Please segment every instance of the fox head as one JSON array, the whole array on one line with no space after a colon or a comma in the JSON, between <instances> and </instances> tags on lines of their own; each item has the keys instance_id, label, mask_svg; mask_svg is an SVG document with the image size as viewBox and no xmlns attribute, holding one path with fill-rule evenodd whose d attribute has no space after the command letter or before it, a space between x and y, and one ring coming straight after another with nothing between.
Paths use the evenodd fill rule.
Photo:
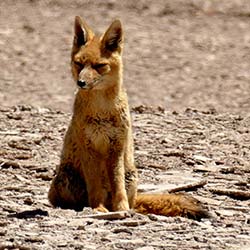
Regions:
<instances>
[{"instance_id":1,"label":"fox head","mask_svg":"<svg viewBox=\"0 0 250 250\"><path fill-rule=\"evenodd\" d=\"M119 84L121 78L122 64L121 58L123 43L123 32L120 20L113 21L105 33L101 36L96 36L84 20L77 15L75 19L74 32L75 30L71 59L72 75L78 86L80 88L84 90L103 89L111 87L115 84Z\"/></svg>"}]
</instances>

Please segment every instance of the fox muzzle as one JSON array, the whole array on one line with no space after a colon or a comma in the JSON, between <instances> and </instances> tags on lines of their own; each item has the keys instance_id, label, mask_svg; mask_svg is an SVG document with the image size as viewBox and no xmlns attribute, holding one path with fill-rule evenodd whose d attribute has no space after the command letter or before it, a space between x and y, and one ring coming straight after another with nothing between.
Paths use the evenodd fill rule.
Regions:
<instances>
[{"instance_id":1,"label":"fox muzzle","mask_svg":"<svg viewBox=\"0 0 250 250\"><path fill-rule=\"evenodd\" d=\"M77 83L78 87L82 88L86 88L87 86L86 82L83 80L78 80Z\"/></svg>"}]
</instances>

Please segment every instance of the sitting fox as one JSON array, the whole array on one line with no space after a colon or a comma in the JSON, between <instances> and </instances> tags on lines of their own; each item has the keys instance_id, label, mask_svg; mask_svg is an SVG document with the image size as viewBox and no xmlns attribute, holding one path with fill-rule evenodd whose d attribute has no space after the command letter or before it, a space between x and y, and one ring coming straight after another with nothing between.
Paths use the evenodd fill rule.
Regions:
<instances>
[{"instance_id":1,"label":"sitting fox","mask_svg":"<svg viewBox=\"0 0 250 250\"><path fill-rule=\"evenodd\" d=\"M78 91L75 98L72 120L66 133L60 162L48 194L49 200L53 206L68 209L82 210L84 206L89 206L96 210L101 212L116 211L133 209L140 213L151 213L169 216L182 216L199 219L207 216L207 212L196 199L184 194L137 194L137 186L138 178L134 160L133 138L127 96L123 86L122 73L122 55L124 36L120 20L115 20L102 36L96 36L86 23L78 15L75 19L75 31L71 59L72 75L78 87Z\"/></svg>"}]
</instances>

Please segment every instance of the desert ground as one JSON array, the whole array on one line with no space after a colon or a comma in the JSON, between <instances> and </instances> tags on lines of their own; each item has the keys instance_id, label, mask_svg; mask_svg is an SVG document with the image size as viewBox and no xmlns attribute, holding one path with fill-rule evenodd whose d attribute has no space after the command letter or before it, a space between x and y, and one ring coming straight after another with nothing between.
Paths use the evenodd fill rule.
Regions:
<instances>
[{"instance_id":1,"label":"desert ground","mask_svg":"<svg viewBox=\"0 0 250 250\"><path fill-rule=\"evenodd\" d=\"M1 0L0 5L0 177L0 249L99 249L154 250L158 249L177 250L205 249L250 250L250 2L246 0L157 0L118 1L84 0ZM87 207L81 212L52 208L47 199L47 192L59 161L63 138L72 113L75 87L70 70L70 56L73 37L73 24L75 15L81 15L96 32L103 33L114 18L121 18L125 32L124 65L124 83L129 97L135 142L135 157L140 179L139 192L163 192L184 191L200 200L207 208L211 216L200 221L184 218L137 214L132 211L118 218L93 217L93 211Z\"/></svg>"}]
</instances>

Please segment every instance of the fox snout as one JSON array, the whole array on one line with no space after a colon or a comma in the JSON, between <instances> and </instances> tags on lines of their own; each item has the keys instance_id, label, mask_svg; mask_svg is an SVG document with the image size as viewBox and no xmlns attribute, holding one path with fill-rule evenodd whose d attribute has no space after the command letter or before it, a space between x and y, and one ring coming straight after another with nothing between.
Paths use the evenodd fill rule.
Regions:
<instances>
[{"instance_id":1,"label":"fox snout","mask_svg":"<svg viewBox=\"0 0 250 250\"><path fill-rule=\"evenodd\" d=\"M91 66L85 66L76 76L76 83L79 88L84 89L92 89L99 81L101 77Z\"/></svg>"},{"instance_id":2,"label":"fox snout","mask_svg":"<svg viewBox=\"0 0 250 250\"><path fill-rule=\"evenodd\" d=\"M83 80L78 80L77 83L78 87L82 88L86 88L87 85L85 81Z\"/></svg>"},{"instance_id":3,"label":"fox snout","mask_svg":"<svg viewBox=\"0 0 250 250\"><path fill-rule=\"evenodd\" d=\"M76 83L79 88L84 89L91 89L96 86L99 81L97 78L96 79L86 80L82 79L78 79Z\"/></svg>"}]
</instances>

